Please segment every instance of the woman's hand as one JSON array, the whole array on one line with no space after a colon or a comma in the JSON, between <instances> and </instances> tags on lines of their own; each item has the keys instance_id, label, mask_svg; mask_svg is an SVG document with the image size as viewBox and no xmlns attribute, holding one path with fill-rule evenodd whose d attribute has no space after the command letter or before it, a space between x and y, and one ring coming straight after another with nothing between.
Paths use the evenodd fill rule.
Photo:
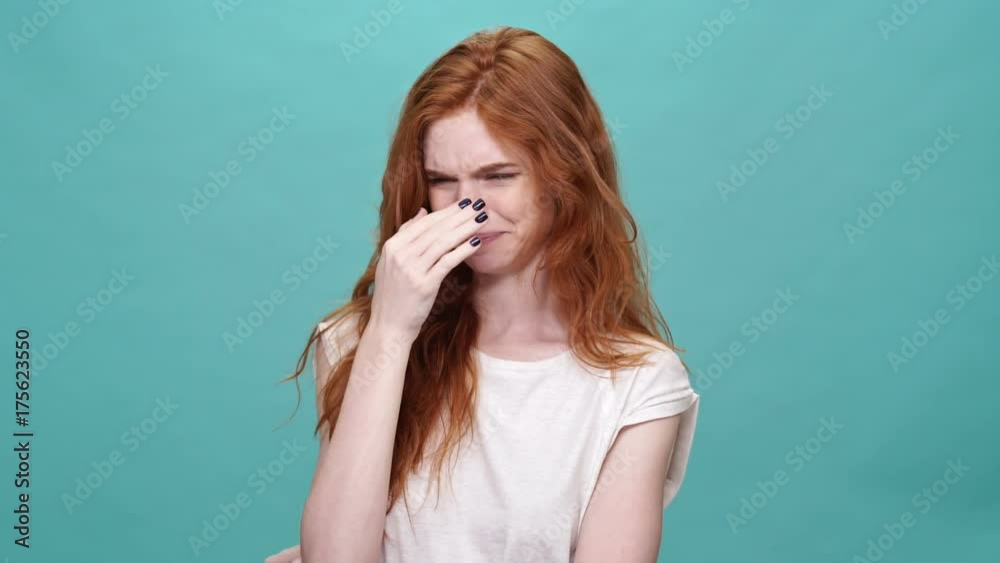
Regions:
<instances>
[{"instance_id":1,"label":"woman's hand","mask_svg":"<svg viewBox=\"0 0 1000 563\"><path fill-rule=\"evenodd\" d=\"M471 245L471 238L487 221L477 222L476 217L486 212L481 210L475 210L471 202L463 208L457 203L428 214L423 207L390 238L384 243L376 270L371 322L382 329L392 331L411 341L415 340L434 303L441 284L448 273L480 247Z\"/></svg>"},{"instance_id":2,"label":"woman's hand","mask_svg":"<svg viewBox=\"0 0 1000 563\"><path fill-rule=\"evenodd\" d=\"M300 546L296 545L285 549L278 553L270 556L266 558L264 563L302 563L300 550Z\"/></svg>"}]
</instances>

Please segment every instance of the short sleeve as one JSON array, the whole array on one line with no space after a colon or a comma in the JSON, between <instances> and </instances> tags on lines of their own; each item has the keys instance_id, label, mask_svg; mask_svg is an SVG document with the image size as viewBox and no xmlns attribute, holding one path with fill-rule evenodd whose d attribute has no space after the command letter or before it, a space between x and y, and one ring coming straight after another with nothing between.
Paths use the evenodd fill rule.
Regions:
<instances>
[{"instance_id":1,"label":"short sleeve","mask_svg":"<svg viewBox=\"0 0 1000 563\"><path fill-rule=\"evenodd\" d=\"M654 354L655 362L640 368L630 376L622 410L612 440L623 427L660 418L680 416L680 423L664 485L663 507L666 508L677 494L682 483L691 450L699 405L699 396L692 390L688 373L677 354L669 349L661 349Z\"/></svg>"},{"instance_id":2,"label":"short sleeve","mask_svg":"<svg viewBox=\"0 0 1000 563\"><path fill-rule=\"evenodd\" d=\"M321 335L318 341L317 348L317 353L322 353L324 358L328 364L332 366L339 357L341 353L335 333L335 329L329 329L333 321L324 321L317 324L317 330L321 331Z\"/></svg>"},{"instance_id":3,"label":"short sleeve","mask_svg":"<svg viewBox=\"0 0 1000 563\"><path fill-rule=\"evenodd\" d=\"M321 335L317 342L317 354L322 353L328 366L334 366L342 355L349 351L349 347L356 338L356 320L352 317L345 317L332 320L328 320L318 323L317 330L321 331ZM314 356L314 368L318 367L318 356Z\"/></svg>"}]
</instances>

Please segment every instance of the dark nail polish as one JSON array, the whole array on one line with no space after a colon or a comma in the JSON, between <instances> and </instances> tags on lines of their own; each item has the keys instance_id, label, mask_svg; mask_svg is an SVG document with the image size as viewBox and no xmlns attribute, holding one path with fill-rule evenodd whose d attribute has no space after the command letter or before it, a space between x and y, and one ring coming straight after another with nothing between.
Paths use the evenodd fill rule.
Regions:
<instances>
[{"instance_id":1,"label":"dark nail polish","mask_svg":"<svg viewBox=\"0 0 1000 563\"><path fill-rule=\"evenodd\" d=\"M473 204L473 209L476 210L480 210L486 205L484 200L480 199L475 200L477 201Z\"/></svg>"},{"instance_id":2,"label":"dark nail polish","mask_svg":"<svg viewBox=\"0 0 1000 563\"><path fill-rule=\"evenodd\" d=\"M477 235L470 240L470 244L475 247L476 246L478 246L481 242L481 240Z\"/></svg>"},{"instance_id":3,"label":"dark nail polish","mask_svg":"<svg viewBox=\"0 0 1000 563\"><path fill-rule=\"evenodd\" d=\"M470 198L466 198L461 201L458 204L460 208L464 208L469 205L472 201Z\"/></svg>"},{"instance_id":4,"label":"dark nail polish","mask_svg":"<svg viewBox=\"0 0 1000 563\"><path fill-rule=\"evenodd\" d=\"M485 212L481 212L475 219L476 222L481 223L485 221L488 217L487 213Z\"/></svg>"}]
</instances>

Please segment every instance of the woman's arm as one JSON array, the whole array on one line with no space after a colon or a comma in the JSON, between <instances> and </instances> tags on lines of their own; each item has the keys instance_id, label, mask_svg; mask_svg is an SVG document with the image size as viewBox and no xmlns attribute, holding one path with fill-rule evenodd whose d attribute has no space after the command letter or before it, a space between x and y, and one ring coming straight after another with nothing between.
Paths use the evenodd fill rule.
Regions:
<instances>
[{"instance_id":1,"label":"woman's arm","mask_svg":"<svg viewBox=\"0 0 1000 563\"><path fill-rule=\"evenodd\" d=\"M338 419L328 445L322 442L313 481L303 514L301 529L301 555L304 563L378 563L384 532L391 464L405 373L410 350L431 310L445 276L480 247L472 245L470 237L484 226L488 215L467 199L429 214L423 206L383 244L375 275L375 286L369 320L360 339ZM321 392L328 366L317 366L317 383Z\"/></svg>"},{"instance_id":2,"label":"woman's arm","mask_svg":"<svg viewBox=\"0 0 1000 563\"><path fill-rule=\"evenodd\" d=\"M342 405L332 437L328 439L325 432L321 432L319 456L311 487L305 505L301 525L301 555L303 563L375 563L379 561L385 523L391 463L406 365L412 341L396 331L369 323L360 339ZM330 367L322 350L317 349L317 413L322 407L322 389Z\"/></svg>"},{"instance_id":3,"label":"woman's arm","mask_svg":"<svg viewBox=\"0 0 1000 563\"><path fill-rule=\"evenodd\" d=\"M680 425L680 416L670 416L625 427L620 431L601 468L596 489L592 496L582 523L573 563L655 563L661 542L664 488L664 483Z\"/></svg>"}]
</instances>

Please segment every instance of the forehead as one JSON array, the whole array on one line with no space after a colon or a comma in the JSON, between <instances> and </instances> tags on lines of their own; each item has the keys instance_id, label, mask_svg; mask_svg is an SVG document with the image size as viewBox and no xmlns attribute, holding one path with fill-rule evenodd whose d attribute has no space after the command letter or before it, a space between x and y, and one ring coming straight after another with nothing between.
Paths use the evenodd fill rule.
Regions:
<instances>
[{"instance_id":1,"label":"forehead","mask_svg":"<svg viewBox=\"0 0 1000 563\"><path fill-rule=\"evenodd\" d=\"M505 150L497 140L492 137L486 127L475 111L470 109L437 120L429 126L424 141L424 168L445 172L458 173L471 171L485 164L502 161L519 162L514 152Z\"/></svg>"}]
</instances>

